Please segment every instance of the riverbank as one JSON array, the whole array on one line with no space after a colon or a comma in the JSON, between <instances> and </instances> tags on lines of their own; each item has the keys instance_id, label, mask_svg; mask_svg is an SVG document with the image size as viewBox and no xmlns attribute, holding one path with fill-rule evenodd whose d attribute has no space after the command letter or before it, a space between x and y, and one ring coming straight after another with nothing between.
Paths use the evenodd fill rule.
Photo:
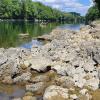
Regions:
<instances>
[{"instance_id":1,"label":"riverbank","mask_svg":"<svg viewBox=\"0 0 100 100\"><path fill-rule=\"evenodd\" d=\"M99 91L100 71L100 24L94 23L91 24L93 25L83 27L78 31L65 30L57 29L53 30L49 35L44 35L37 38L48 41L45 45L39 46L34 46L34 44L30 51L24 48L13 48L5 49L1 48L0 51L0 82L6 86L7 84L12 85L22 85L25 89L25 93L23 97L14 97L10 100L43 100L74 100L99 100L100 96L99 97L100 89Z\"/></svg>"}]
</instances>

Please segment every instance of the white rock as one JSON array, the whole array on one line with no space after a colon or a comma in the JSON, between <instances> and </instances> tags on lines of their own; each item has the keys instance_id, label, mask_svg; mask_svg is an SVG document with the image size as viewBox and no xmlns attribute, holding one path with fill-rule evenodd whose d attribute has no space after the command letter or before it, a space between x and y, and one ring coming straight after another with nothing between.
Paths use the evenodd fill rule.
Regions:
<instances>
[{"instance_id":1,"label":"white rock","mask_svg":"<svg viewBox=\"0 0 100 100\"><path fill-rule=\"evenodd\" d=\"M89 71L89 72L94 70L95 69L94 64L95 66L95 62L94 61L90 59L90 60L87 61L83 66L85 71Z\"/></svg>"},{"instance_id":2,"label":"white rock","mask_svg":"<svg viewBox=\"0 0 100 100\"><path fill-rule=\"evenodd\" d=\"M53 70L57 72L57 74L64 75L68 74L66 72L66 68L67 70L66 66L56 65L55 66L51 68Z\"/></svg>"},{"instance_id":3,"label":"white rock","mask_svg":"<svg viewBox=\"0 0 100 100\"><path fill-rule=\"evenodd\" d=\"M68 76L73 77L75 75L76 71L74 67L75 66L68 66L66 72L68 75Z\"/></svg>"},{"instance_id":4,"label":"white rock","mask_svg":"<svg viewBox=\"0 0 100 100\"><path fill-rule=\"evenodd\" d=\"M28 63L31 63L31 67L32 69L37 71L39 72L43 71L42 72L48 71L46 70L51 69L52 61L50 59L43 57L34 57L28 61L30 62Z\"/></svg>"},{"instance_id":5,"label":"white rock","mask_svg":"<svg viewBox=\"0 0 100 100\"><path fill-rule=\"evenodd\" d=\"M63 98L64 100L68 99L68 89L64 88L63 88L59 86L51 85L53 86L49 86L45 91L44 95L43 96L43 100L53 100L54 97L56 100L56 97ZM60 100L60 99L59 98L59 100Z\"/></svg>"},{"instance_id":6,"label":"white rock","mask_svg":"<svg viewBox=\"0 0 100 100\"><path fill-rule=\"evenodd\" d=\"M83 89L79 92L83 95L84 95L89 91L87 89Z\"/></svg>"},{"instance_id":7,"label":"white rock","mask_svg":"<svg viewBox=\"0 0 100 100\"><path fill-rule=\"evenodd\" d=\"M73 79L75 83L75 85L81 88L83 87L86 82L86 80L82 78L81 74L77 75L79 74L75 74Z\"/></svg>"},{"instance_id":8,"label":"white rock","mask_svg":"<svg viewBox=\"0 0 100 100\"><path fill-rule=\"evenodd\" d=\"M76 94L72 94L74 95L70 95L70 98L74 100L76 100L78 98Z\"/></svg>"},{"instance_id":9,"label":"white rock","mask_svg":"<svg viewBox=\"0 0 100 100\"><path fill-rule=\"evenodd\" d=\"M12 80L16 83L17 82L21 82L30 80L31 76L31 73L29 72L25 73L22 74L22 75L15 78Z\"/></svg>"},{"instance_id":10,"label":"white rock","mask_svg":"<svg viewBox=\"0 0 100 100\"><path fill-rule=\"evenodd\" d=\"M87 81L85 85L85 86L89 86L91 89L95 90L99 88L99 79L97 78L93 78L88 80Z\"/></svg>"},{"instance_id":11,"label":"white rock","mask_svg":"<svg viewBox=\"0 0 100 100\"><path fill-rule=\"evenodd\" d=\"M8 59L6 58L8 57L3 54L1 54L0 57L0 65L1 65L7 62Z\"/></svg>"},{"instance_id":12,"label":"white rock","mask_svg":"<svg viewBox=\"0 0 100 100\"><path fill-rule=\"evenodd\" d=\"M31 64L27 61L24 61L24 64L27 69Z\"/></svg>"}]
</instances>

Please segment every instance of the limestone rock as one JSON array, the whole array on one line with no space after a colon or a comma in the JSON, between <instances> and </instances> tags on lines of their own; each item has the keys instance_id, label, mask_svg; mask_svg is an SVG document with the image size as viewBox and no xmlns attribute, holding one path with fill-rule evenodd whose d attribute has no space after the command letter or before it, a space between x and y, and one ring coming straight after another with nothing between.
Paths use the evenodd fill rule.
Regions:
<instances>
[{"instance_id":1,"label":"limestone rock","mask_svg":"<svg viewBox=\"0 0 100 100\"><path fill-rule=\"evenodd\" d=\"M76 100L78 98L76 94L72 94L74 95L70 95L70 97L72 100Z\"/></svg>"},{"instance_id":2,"label":"limestone rock","mask_svg":"<svg viewBox=\"0 0 100 100\"><path fill-rule=\"evenodd\" d=\"M33 84L29 85L26 85L26 91L28 91L38 94L44 93L43 92L46 86L44 82L41 82Z\"/></svg>"},{"instance_id":3,"label":"limestone rock","mask_svg":"<svg viewBox=\"0 0 100 100\"><path fill-rule=\"evenodd\" d=\"M0 65L1 65L7 62L8 59L6 58L8 57L3 54L0 54Z\"/></svg>"},{"instance_id":4,"label":"limestone rock","mask_svg":"<svg viewBox=\"0 0 100 100\"><path fill-rule=\"evenodd\" d=\"M5 84L12 84L13 82L12 78L10 77L12 76L6 76L2 82Z\"/></svg>"},{"instance_id":5,"label":"limestone rock","mask_svg":"<svg viewBox=\"0 0 100 100\"><path fill-rule=\"evenodd\" d=\"M25 96L21 99L24 100L37 100L36 97L32 96Z\"/></svg>"},{"instance_id":6,"label":"limestone rock","mask_svg":"<svg viewBox=\"0 0 100 100\"><path fill-rule=\"evenodd\" d=\"M53 86L49 86L45 91L44 95L43 96L43 100L56 100L54 99L59 100L67 100L68 98L68 89L64 88L63 88L59 86L51 85Z\"/></svg>"},{"instance_id":7,"label":"limestone rock","mask_svg":"<svg viewBox=\"0 0 100 100\"><path fill-rule=\"evenodd\" d=\"M89 91L87 89L83 89L79 92L83 95L84 95Z\"/></svg>"},{"instance_id":8,"label":"limestone rock","mask_svg":"<svg viewBox=\"0 0 100 100\"><path fill-rule=\"evenodd\" d=\"M29 60L29 63L31 63L31 69L32 69L39 72L45 72L51 69L51 63L52 63L50 59L43 57L34 57L33 59Z\"/></svg>"},{"instance_id":9,"label":"limestone rock","mask_svg":"<svg viewBox=\"0 0 100 100\"><path fill-rule=\"evenodd\" d=\"M94 78L87 80L86 84L84 85L87 86L93 90L95 90L99 88L99 80L100 79Z\"/></svg>"},{"instance_id":10,"label":"limestone rock","mask_svg":"<svg viewBox=\"0 0 100 100\"><path fill-rule=\"evenodd\" d=\"M22 74L22 75L15 78L12 80L16 83L17 82L24 82L30 80L31 76L31 73L29 72L25 73Z\"/></svg>"},{"instance_id":11,"label":"limestone rock","mask_svg":"<svg viewBox=\"0 0 100 100\"><path fill-rule=\"evenodd\" d=\"M71 77L65 76L63 76L59 78L56 78L54 82L55 82L56 85L61 86L65 88L73 88L75 84L74 83L73 79Z\"/></svg>"},{"instance_id":12,"label":"limestone rock","mask_svg":"<svg viewBox=\"0 0 100 100\"><path fill-rule=\"evenodd\" d=\"M31 80L33 83L44 82L48 82L49 80L49 76L45 75L41 75L31 78Z\"/></svg>"}]
</instances>

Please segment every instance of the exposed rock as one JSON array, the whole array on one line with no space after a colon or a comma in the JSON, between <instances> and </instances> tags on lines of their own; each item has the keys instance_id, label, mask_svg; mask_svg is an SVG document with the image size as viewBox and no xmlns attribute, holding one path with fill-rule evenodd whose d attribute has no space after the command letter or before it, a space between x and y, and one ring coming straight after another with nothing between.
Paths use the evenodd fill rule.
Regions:
<instances>
[{"instance_id":1,"label":"exposed rock","mask_svg":"<svg viewBox=\"0 0 100 100\"><path fill-rule=\"evenodd\" d=\"M3 54L0 54L0 66L7 62L8 59L6 58L8 57Z\"/></svg>"},{"instance_id":2,"label":"exposed rock","mask_svg":"<svg viewBox=\"0 0 100 100\"><path fill-rule=\"evenodd\" d=\"M95 64L95 62L94 61L90 59L90 60L87 61L83 66L85 71L91 72L92 70L92 73L95 68L94 66Z\"/></svg>"},{"instance_id":3,"label":"exposed rock","mask_svg":"<svg viewBox=\"0 0 100 100\"><path fill-rule=\"evenodd\" d=\"M23 70L24 70L31 66L31 65L28 61L24 61L24 63L20 65Z\"/></svg>"},{"instance_id":4,"label":"exposed rock","mask_svg":"<svg viewBox=\"0 0 100 100\"><path fill-rule=\"evenodd\" d=\"M42 82L47 82L51 79L49 79L49 76L45 75L38 75L40 76L33 77L31 80L31 82L35 83Z\"/></svg>"},{"instance_id":5,"label":"exposed rock","mask_svg":"<svg viewBox=\"0 0 100 100\"><path fill-rule=\"evenodd\" d=\"M94 54L94 57L93 58L96 63L100 64L100 51L98 54Z\"/></svg>"},{"instance_id":6,"label":"exposed rock","mask_svg":"<svg viewBox=\"0 0 100 100\"><path fill-rule=\"evenodd\" d=\"M49 86L45 91L43 98L43 100L56 100L54 99L59 100L67 100L68 98L68 89L64 88L63 88L59 86L51 85L53 86Z\"/></svg>"},{"instance_id":7,"label":"exposed rock","mask_svg":"<svg viewBox=\"0 0 100 100\"><path fill-rule=\"evenodd\" d=\"M98 77L100 81L100 68L98 68Z\"/></svg>"},{"instance_id":8,"label":"exposed rock","mask_svg":"<svg viewBox=\"0 0 100 100\"><path fill-rule=\"evenodd\" d=\"M79 74L75 74L73 79L75 83L75 85L81 88L83 87L86 82L86 80L82 78L80 74L78 75Z\"/></svg>"},{"instance_id":9,"label":"exposed rock","mask_svg":"<svg viewBox=\"0 0 100 100\"><path fill-rule=\"evenodd\" d=\"M13 98L15 99L11 99L14 100L23 100L20 98Z\"/></svg>"},{"instance_id":10,"label":"exposed rock","mask_svg":"<svg viewBox=\"0 0 100 100\"><path fill-rule=\"evenodd\" d=\"M99 79L93 78L88 80L87 81L85 85L86 86L87 86L93 90L95 90L99 88Z\"/></svg>"},{"instance_id":11,"label":"exposed rock","mask_svg":"<svg viewBox=\"0 0 100 100\"><path fill-rule=\"evenodd\" d=\"M29 63L31 63L31 69L39 72L45 72L50 70L51 69L51 65L52 63L50 59L43 57L34 57L33 59L29 60Z\"/></svg>"},{"instance_id":12,"label":"exposed rock","mask_svg":"<svg viewBox=\"0 0 100 100\"><path fill-rule=\"evenodd\" d=\"M30 80L31 76L31 73L29 72L25 73L22 74L22 75L15 78L12 80L16 83L17 82L24 82Z\"/></svg>"},{"instance_id":13,"label":"exposed rock","mask_svg":"<svg viewBox=\"0 0 100 100\"><path fill-rule=\"evenodd\" d=\"M75 84L74 83L73 79L71 77L63 76L59 78L56 78L54 82L55 82L56 85L61 86L65 88L73 88Z\"/></svg>"},{"instance_id":14,"label":"exposed rock","mask_svg":"<svg viewBox=\"0 0 100 100\"><path fill-rule=\"evenodd\" d=\"M12 76L6 76L2 82L5 84L12 84L13 82L12 78L10 77Z\"/></svg>"},{"instance_id":15,"label":"exposed rock","mask_svg":"<svg viewBox=\"0 0 100 100\"><path fill-rule=\"evenodd\" d=\"M63 75L67 75L66 70L67 68L64 66L58 65L54 65L56 66L52 67L52 71L53 70L57 72L57 74Z\"/></svg>"},{"instance_id":16,"label":"exposed rock","mask_svg":"<svg viewBox=\"0 0 100 100\"><path fill-rule=\"evenodd\" d=\"M84 95L89 91L87 89L83 89L79 92L83 95Z\"/></svg>"},{"instance_id":17,"label":"exposed rock","mask_svg":"<svg viewBox=\"0 0 100 100\"><path fill-rule=\"evenodd\" d=\"M90 95L79 95L77 100L91 100L92 99Z\"/></svg>"},{"instance_id":18,"label":"exposed rock","mask_svg":"<svg viewBox=\"0 0 100 100\"><path fill-rule=\"evenodd\" d=\"M37 100L36 97L32 96L25 96L21 99L24 100Z\"/></svg>"},{"instance_id":19,"label":"exposed rock","mask_svg":"<svg viewBox=\"0 0 100 100\"><path fill-rule=\"evenodd\" d=\"M76 100L78 98L76 94L72 94L74 95L70 95L70 97L72 100Z\"/></svg>"}]
</instances>

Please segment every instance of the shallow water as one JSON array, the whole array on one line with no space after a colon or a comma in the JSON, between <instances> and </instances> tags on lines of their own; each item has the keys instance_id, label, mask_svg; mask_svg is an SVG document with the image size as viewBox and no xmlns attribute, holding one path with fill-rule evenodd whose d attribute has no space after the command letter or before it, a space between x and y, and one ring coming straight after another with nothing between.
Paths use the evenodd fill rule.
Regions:
<instances>
[{"instance_id":1,"label":"shallow water","mask_svg":"<svg viewBox=\"0 0 100 100\"><path fill-rule=\"evenodd\" d=\"M13 47L19 47L19 46L27 48L32 48L30 47L34 44L35 45L41 45L41 42L40 42L36 40L34 40L34 37L41 36L41 35L50 33L53 29L58 28L65 29L78 30L80 28L81 24L67 24L61 23L63 24L59 23L50 23L46 25L41 25L40 23L26 22L20 21L18 22L14 21L15 22L8 21L10 22L3 21L5 22L0 22L0 48L2 47L6 48ZM23 38L24 37L22 37L18 34L25 34L27 35L28 33L28 36Z\"/></svg>"},{"instance_id":2,"label":"shallow water","mask_svg":"<svg viewBox=\"0 0 100 100\"><path fill-rule=\"evenodd\" d=\"M13 100L11 99L16 98L23 97L25 94L25 88L17 85L8 85L0 84L0 100Z\"/></svg>"}]
</instances>

